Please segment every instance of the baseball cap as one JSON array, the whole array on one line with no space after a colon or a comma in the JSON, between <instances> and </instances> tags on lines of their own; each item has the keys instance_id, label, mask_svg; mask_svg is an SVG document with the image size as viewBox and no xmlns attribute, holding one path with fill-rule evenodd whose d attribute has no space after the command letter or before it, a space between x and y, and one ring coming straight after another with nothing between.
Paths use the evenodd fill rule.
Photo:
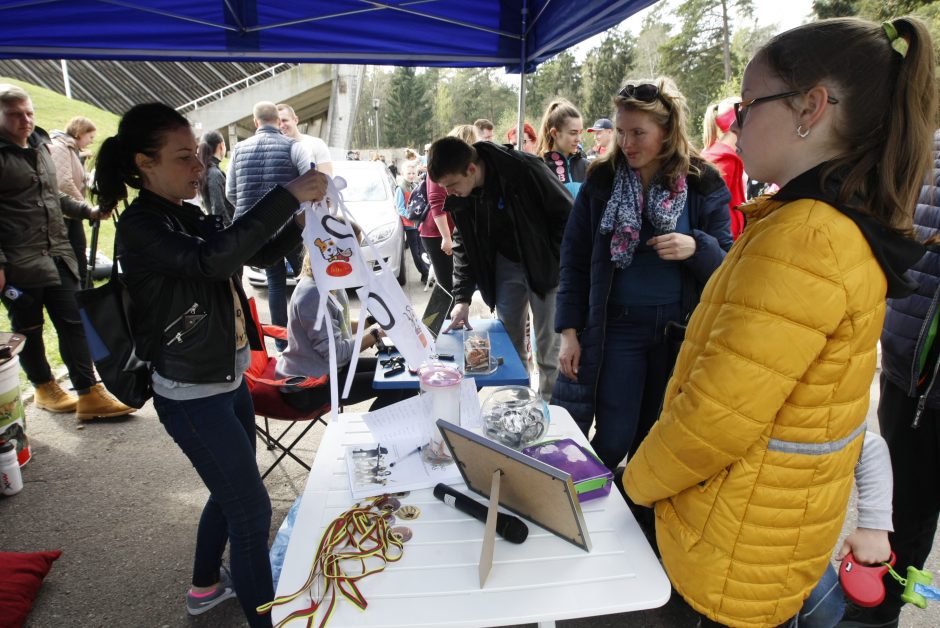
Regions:
<instances>
[{"instance_id":1,"label":"baseball cap","mask_svg":"<svg viewBox=\"0 0 940 628\"><path fill-rule=\"evenodd\" d=\"M611 120L606 118L600 118L602 119L597 119L592 127L587 129L587 132L595 132L601 130L612 130L613 126Z\"/></svg>"}]
</instances>

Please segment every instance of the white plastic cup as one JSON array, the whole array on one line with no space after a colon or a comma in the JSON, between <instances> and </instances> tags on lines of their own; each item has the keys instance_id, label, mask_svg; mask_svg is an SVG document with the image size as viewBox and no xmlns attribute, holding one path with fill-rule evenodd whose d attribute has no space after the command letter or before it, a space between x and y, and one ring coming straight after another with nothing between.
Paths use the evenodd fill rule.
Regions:
<instances>
[{"instance_id":1,"label":"white plastic cup","mask_svg":"<svg viewBox=\"0 0 940 628\"><path fill-rule=\"evenodd\" d=\"M429 433L429 440L422 450L422 456L425 462L432 464L445 464L453 462L450 452L436 423L439 418L459 426L460 420L460 388L463 375L456 366L436 362L424 365L419 370L420 393L423 401L423 413L427 421L427 429Z\"/></svg>"},{"instance_id":2,"label":"white plastic cup","mask_svg":"<svg viewBox=\"0 0 940 628\"><path fill-rule=\"evenodd\" d=\"M0 492L6 496L14 495L21 491L23 487L23 481L15 447L13 443L0 441Z\"/></svg>"}]
</instances>

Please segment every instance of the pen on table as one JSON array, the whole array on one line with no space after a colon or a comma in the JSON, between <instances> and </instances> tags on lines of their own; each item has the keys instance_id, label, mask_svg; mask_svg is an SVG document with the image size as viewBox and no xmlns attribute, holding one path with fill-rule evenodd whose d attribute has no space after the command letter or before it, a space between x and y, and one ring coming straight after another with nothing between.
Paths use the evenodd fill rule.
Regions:
<instances>
[{"instance_id":1,"label":"pen on table","mask_svg":"<svg viewBox=\"0 0 940 628\"><path fill-rule=\"evenodd\" d=\"M422 451L423 446L419 446L414 449L403 455L393 462L389 464L389 468L394 466L403 460L408 458L413 455Z\"/></svg>"}]
</instances>

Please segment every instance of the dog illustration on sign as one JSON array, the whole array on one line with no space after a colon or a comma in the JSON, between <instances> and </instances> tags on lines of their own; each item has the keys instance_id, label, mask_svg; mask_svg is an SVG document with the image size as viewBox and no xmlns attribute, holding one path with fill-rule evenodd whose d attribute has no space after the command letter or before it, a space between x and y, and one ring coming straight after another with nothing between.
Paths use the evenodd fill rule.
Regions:
<instances>
[{"instance_id":1,"label":"dog illustration on sign","mask_svg":"<svg viewBox=\"0 0 940 628\"><path fill-rule=\"evenodd\" d=\"M351 246L341 250L336 244L333 239L324 240L317 238L314 243L320 251L323 258L329 263L326 269L327 274L337 277L344 276L352 272L352 266L348 263L352 256L353 252Z\"/></svg>"}]
</instances>

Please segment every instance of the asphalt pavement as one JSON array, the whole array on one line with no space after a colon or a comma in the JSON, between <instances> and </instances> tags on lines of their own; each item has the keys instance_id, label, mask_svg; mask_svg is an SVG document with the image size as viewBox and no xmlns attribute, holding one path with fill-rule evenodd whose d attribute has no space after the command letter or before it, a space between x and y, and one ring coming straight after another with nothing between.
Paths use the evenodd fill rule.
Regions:
<instances>
[{"instance_id":1,"label":"asphalt pavement","mask_svg":"<svg viewBox=\"0 0 940 628\"><path fill-rule=\"evenodd\" d=\"M187 459L164 431L150 403L131 416L78 424L73 415L52 414L36 408L31 402L32 390L22 392L27 405L27 431L34 457L23 469L24 491L14 496L0 499L0 551L62 550L62 556L53 566L42 587L26 626L35 628L120 626L195 627L237 627L246 625L238 604L233 599L198 617L187 616L184 597L190 580L196 525L208 493ZM641 626L669 628L695 625L694 615L675 593L665 607L649 611L558 622L559 626L570 628ZM273 507L272 539L291 505L304 489L307 472L291 460L285 460L266 480ZM940 626L940 607L936 603L926 611L907 607L902 616L901 626ZM312 461L324 429L318 424L297 447L301 457ZM416 282L406 287L419 312L429 295ZM262 319L267 321L266 291L247 289L257 295ZM275 455L259 445L258 464L266 469ZM873 411L877 404L877 387L873 385L869 424L877 427ZM935 572L940 561L936 546L927 565ZM489 316L482 306L474 306L473 316ZM362 411L365 405L348 407L347 411ZM846 523L847 531L854 523L854 513ZM368 582L363 583L363 593L368 599Z\"/></svg>"}]
</instances>

